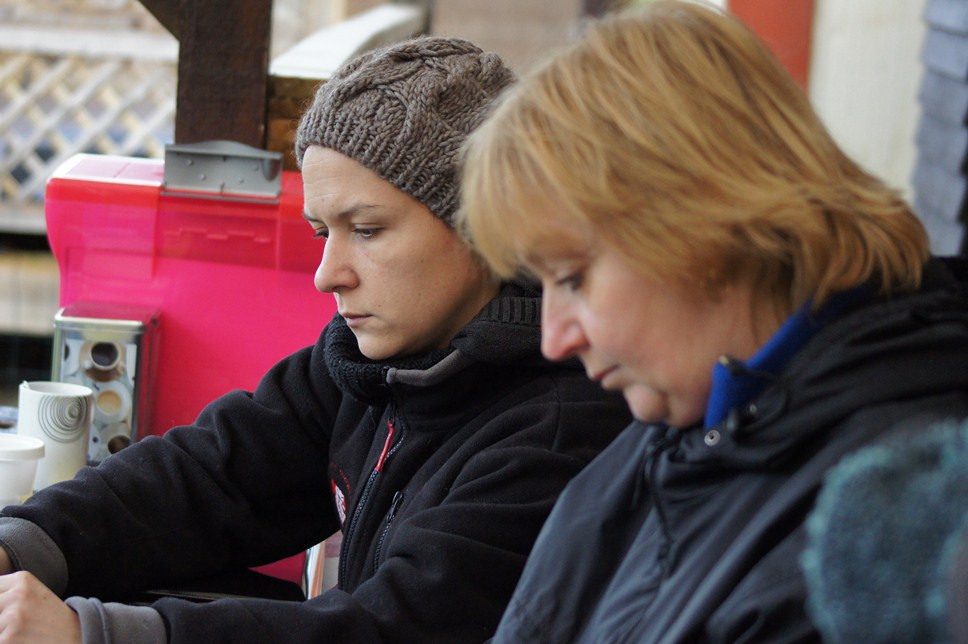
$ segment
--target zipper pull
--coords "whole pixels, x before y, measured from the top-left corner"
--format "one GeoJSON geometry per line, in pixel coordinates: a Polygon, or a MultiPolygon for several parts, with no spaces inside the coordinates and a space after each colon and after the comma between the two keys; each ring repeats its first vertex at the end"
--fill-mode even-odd
{"type": "Polygon", "coordinates": [[[388,512],[387,521],[388,525],[394,517],[399,506],[403,499],[404,495],[402,490],[395,491],[395,493],[391,502],[391,505],[388,512]]]}
{"type": "Polygon", "coordinates": [[[395,430],[395,425],[392,420],[389,420],[387,424],[388,428],[388,434],[384,446],[374,470],[376,472],[381,472],[388,456],[395,430]]]}

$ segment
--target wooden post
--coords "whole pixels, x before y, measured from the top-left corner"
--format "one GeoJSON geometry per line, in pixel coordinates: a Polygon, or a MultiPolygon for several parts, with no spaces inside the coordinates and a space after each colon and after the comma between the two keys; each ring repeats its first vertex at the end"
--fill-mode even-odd
{"type": "Polygon", "coordinates": [[[186,143],[216,139],[227,139],[262,148],[265,141],[265,124],[272,0],[248,0],[243,4],[233,0],[182,1],[180,15],[180,46],[175,134],[176,143],[186,143]]]}
{"type": "Polygon", "coordinates": [[[140,0],[141,4],[157,19],[159,23],[177,39],[179,38],[179,22],[180,0],[140,0]]]}
{"type": "Polygon", "coordinates": [[[260,148],[264,148],[272,0],[247,0],[244,4],[230,0],[141,0],[142,4],[179,40],[178,83],[175,123],[175,143],[185,143],[221,139],[236,141],[260,148]]]}

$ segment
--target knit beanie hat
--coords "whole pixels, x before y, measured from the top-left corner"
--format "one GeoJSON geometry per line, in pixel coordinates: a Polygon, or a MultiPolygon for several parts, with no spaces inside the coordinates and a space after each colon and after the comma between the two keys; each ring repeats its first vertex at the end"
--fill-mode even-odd
{"type": "Polygon", "coordinates": [[[300,167],[307,147],[317,145],[332,149],[354,159],[427,206],[432,212],[450,225],[458,205],[459,183],[457,168],[459,149],[469,133],[482,122],[493,99],[514,80],[514,75],[496,54],[486,52],[462,39],[424,36],[365,53],[345,64],[317,90],[313,104],[302,117],[295,139],[295,155],[300,167]]]}

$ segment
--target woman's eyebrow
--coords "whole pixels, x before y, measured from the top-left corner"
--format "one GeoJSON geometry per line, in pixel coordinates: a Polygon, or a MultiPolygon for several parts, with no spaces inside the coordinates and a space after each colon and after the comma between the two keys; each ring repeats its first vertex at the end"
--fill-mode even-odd
{"type": "Polygon", "coordinates": [[[561,246],[555,247],[549,244],[539,249],[533,249],[522,256],[525,264],[540,270],[550,271],[555,266],[564,263],[572,263],[586,261],[590,256],[589,250],[584,248],[580,249],[573,246],[565,247],[561,246]]]}
{"type": "MultiPolygon", "coordinates": [[[[365,210],[376,208],[379,207],[375,204],[359,203],[348,207],[334,214],[333,219],[337,221],[346,219],[355,214],[365,210]]],[[[310,222],[324,223],[320,218],[305,210],[303,210],[302,217],[310,222]]]]}

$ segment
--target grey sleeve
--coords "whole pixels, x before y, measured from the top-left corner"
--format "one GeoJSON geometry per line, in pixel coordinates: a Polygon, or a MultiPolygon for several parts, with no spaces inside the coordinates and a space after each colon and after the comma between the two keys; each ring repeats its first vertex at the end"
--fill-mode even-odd
{"type": "Polygon", "coordinates": [[[8,554],[15,570],[24,570],[32,573],[53,592],[60,596],[66,590],[68,578],[66,559],[54,541],[37,525],[24,519],[3,516],[0,520],[0,545],[8,554]]]}
{"type": "Polygon", "coordinates": [[[134,606],[117,603],[105,603],[93,598],[71,597],[66,600],[66,604],[77,613],[80,620],[83,644],[167,644],[167,631],[161,616],[155,609],[145,606],[134,606]]]}

